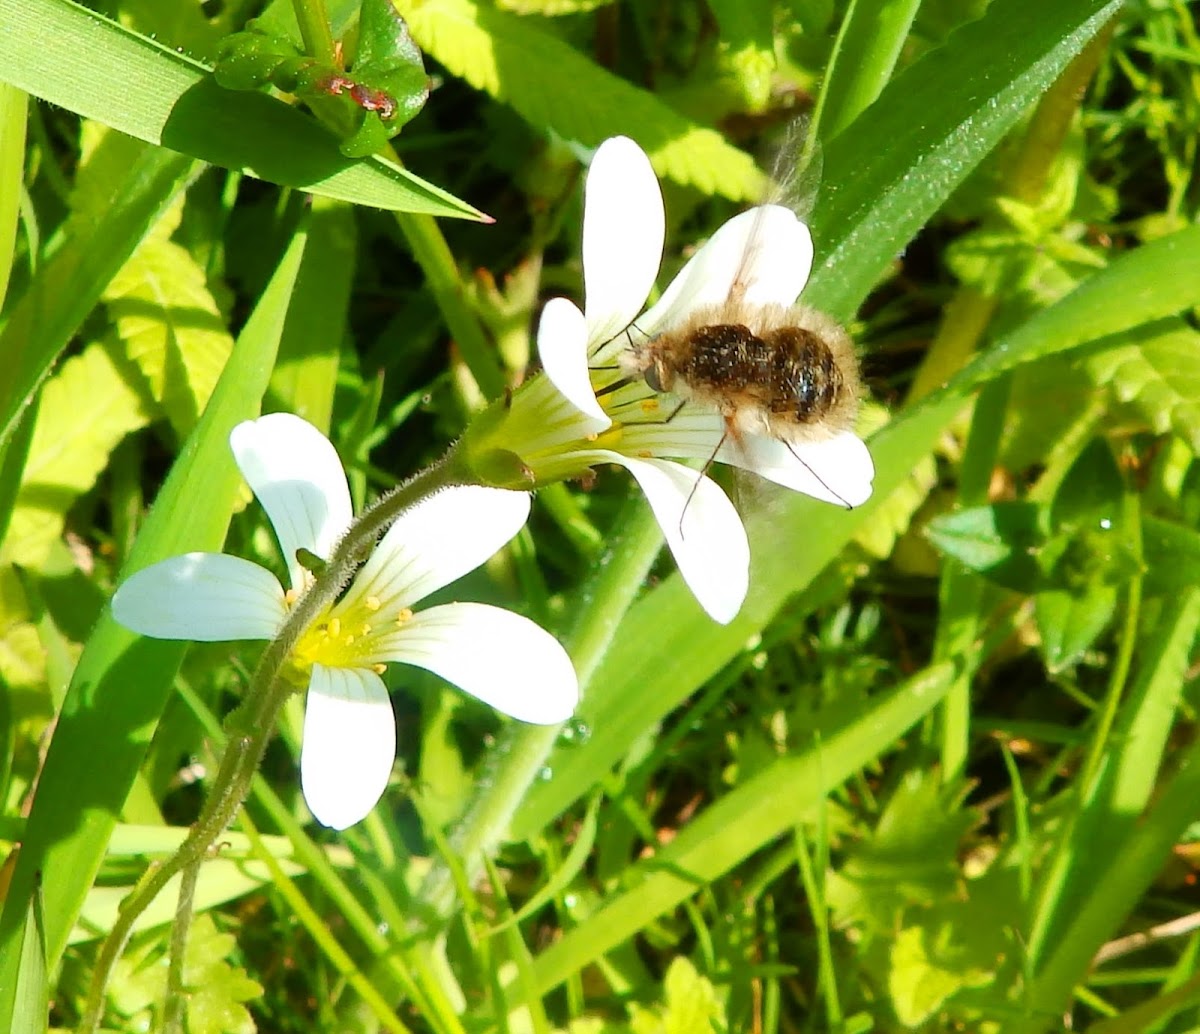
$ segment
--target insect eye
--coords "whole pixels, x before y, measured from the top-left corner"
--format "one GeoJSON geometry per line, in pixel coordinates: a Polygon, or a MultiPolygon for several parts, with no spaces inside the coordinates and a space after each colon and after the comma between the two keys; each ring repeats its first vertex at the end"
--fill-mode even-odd
{"type": "Polygon", "coordinates": [[[647,385],[655,392],[662,392],[666,390],[660,375],[659,367],[657,363],[651,363],[644,371],[644,379],[647,385]]]}

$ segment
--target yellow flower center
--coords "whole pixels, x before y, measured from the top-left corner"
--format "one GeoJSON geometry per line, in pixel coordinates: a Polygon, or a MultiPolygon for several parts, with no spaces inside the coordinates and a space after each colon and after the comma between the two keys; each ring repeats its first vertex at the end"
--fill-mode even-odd
{"type": "Polygon", "coordinates": [[[386,665],[378,660],[378,637],[406,624],[413,616],[411,609],[403,608],[393,614],[383,613],[380,599],[373,596],[357,597],[352,594],[340,604],[338,616],[330,616],[330,611],[311,625],[301,637],[292,653],[293,662],[307,670],[314,662],[332,668],[370,668],[380,675],[386,670],[386,665]]]}

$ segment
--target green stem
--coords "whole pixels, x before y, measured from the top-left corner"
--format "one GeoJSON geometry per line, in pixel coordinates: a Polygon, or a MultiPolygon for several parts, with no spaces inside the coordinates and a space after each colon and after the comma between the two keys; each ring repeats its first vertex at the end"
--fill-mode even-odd
{"type": "Polygon", "coordinates": [[[199,818],[182,845],[169,859],[149,870],[122,903],[116,922],[102,946],[96,964],[80,1031],[89,1034],[96,1030],[103,1011],[105,987],[133,929],[135,921],[176,874],[199,865],[234,818],[250,792],[253,779],[284,704],[295,689],[286,676],[285,667],[296,641],[340,594],[376,542],[378,535],[414,504],[448,486],[473,480],[462,472],[453,449],[443,459],[384,496],[363,512],[340,542],[310,589],[297,601],[276,638],[265,649],[252,678],[245,698],[226,720],[230,738],[199,818]]]}
{"type": "MultiPolygon", "coordinates": [[[[622,531],[606,557],[597,563],[593,577],[580,594],[581,605],[568,641],[582,692],[586,698],[587,687],[624,614],[635,599],[662,546],[661,533],[651,511],[639,495],[629,501],[615,524],[622,531]]],[[[487,772],[476,782],[477,790],[449,843],[471,879],[478,874],[484,856],[490,854],[506,833],[513,815],[531,785],[543,775],[547,760],[563,726],[513,725],[507,730],[490,756],[487,772]]],[[[437,915],[445,918],[454,910],[455,884],[451,864],[439,857],[426,877],[418,897],[437,915]]]]}
{"type": "Polygon", "coordinates": [[[195,891],[200,869],[200,859],[194,859],[183,868],[176,911],[171,937],[167,983],[167,995],[162,1028],[164,1034],[180,1034],[184,1029],[184,1012],[187,998],[184,977],[187,944],[194,912],[195,891]]]}
{"type": "Polygon", "coordinates": [[[506,385],[503,371],[492,346],[477,317],[467,302],[465,289],[452,253],[434,218],[428,215],[409,213],[395,213],[398,225],[423,273],[426,287],[431,291],[463,360],[483,395],[489,399],[495,399],[503,393],[506,385]]]}
{"type": "MultiPolygon", "coordinates": [[[[943,780],[949,785],[965,772],[969,748],[970,722],[970,688],[974,675],[987,655],[973,646],[978,637],[986,587],[982,577],[949,558],[942,573],[939,591],[939,622],[934,650],[936,659],[961,659],[962,668],[937,713],[943,780]]],[[[984,387],[977,400],[959,477],[959,504],[964,508],[982,505],[987,501],[991,477],[995,465],[1009,397],[1010,376],[1002,376],[984,387]]]]}
{"type": "Polygon", "coordinates": [[[324,0],[292,0],[292,5],[306,52],[320,63],[331,65],[337,64],[335,45],[324,0]]]}

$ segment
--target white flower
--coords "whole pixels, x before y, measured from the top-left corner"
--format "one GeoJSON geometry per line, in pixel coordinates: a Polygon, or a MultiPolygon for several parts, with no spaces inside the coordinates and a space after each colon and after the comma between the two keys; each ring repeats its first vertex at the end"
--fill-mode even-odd
{"type": "Polygon", "coordinates": [[[814,256],[808,227],[789,209],[771,204],[740,214],[724,224],[681,270],[655,305],[639,316],[657,275],[665,239],[662,194],[645,153],[631,140],[618,136],[604,142],[596,152],[587,178],[583,235],[585,313],[565,298],[552,299],[545,307],[538,330],[538,352],[547,376],[533,380],[513,400],[503,436],[539,482],[577,475],[581,467],[610,462],[626,467],[643,488],[686,583],[711,617],[725,624],[738,613],[748,587],[749,548],[740,518],[719,486],[705,475],[662,457],[724,461],[792,489],[838,505],[859,505],[870,497],[874,468],[864,442],[848,430],[812,442],[790,443],[748,432],[729,442],[721,414],[693,402],[666,409],[644,381],[628,382],[618,357],[628,346],[626,330],[649,339],[684,322],[699,307],[724,302],[740,275],[748,304],[792,306],[807,281],[814,256]]]}
{"type": "MultiPolygon", "coordinates": [[[[449,603],[413,613],[414,604],[478,566],[516,534],[527,518],[530,502],[527,492],[461,485],[438,492],[403,513],[389,529],[343,596],[301,635],[290,661],[308,687],[300,765],[302,788],[311,812],[321,823],[341,830],[365,817],[385,791],[395,758],[395,723],[389,696],[380,675],[388,662],[404,662],[426,668],[515,719],[552,725],[569,717],[578,699],[577,679],[567,655],[555,639],[531,621],[500,608],[473,603],[449,603]]],[[[291,414],[274,414],[235,426],[230,439],[237,464],[269,516],[287,564],[290,588],[286,592],[274,574],[252,562],[225,554],[191,553],[165,560],[134,574],[120,586],[112,601],[114,619],[136,632],[156,638],[213,641],[274,638],[312,576],[296,559],[301,547],[325,559],[352,521],[351,503],[345,474],[332,444],[313,426],[291,414]]]]}

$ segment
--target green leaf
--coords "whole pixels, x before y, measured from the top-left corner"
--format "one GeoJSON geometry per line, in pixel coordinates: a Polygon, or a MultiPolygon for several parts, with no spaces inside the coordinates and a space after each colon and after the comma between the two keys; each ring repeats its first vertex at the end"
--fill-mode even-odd
{"type": "Polygon", "coordinates": [[[630,1008],[630,1029],[633,1034],[709,1034],[727,1029],[724,1013],[711,981],[701,975],[687,957],[677,956],[669,965],[663,982],[664,1000],[662,1006],[652,1010],[632,1004],[630,1008]]]}
{"type": "Polygon", "coordinates": [[[892,1007],[901,1023],[908,1028],[917,1027],[937,1012],[951,995],[964,988],[984,986],[992,979],[992,973],[958,959],[956,952],[943,948],[942,952],[929,942],[928,932],[924,927],[914,926],[901,930],[897,935],[889,953],[888,991],[892,1007]]]}
{"type": "Polygon", "coordinates": [[[66,0],[0,0],[0,77],[34,95],[147,142],[285,186],[384,209],[478,219],[482,214],[462,201],[381,158],[351,160],[339,153],[333,137],[306,114],[266,95],[226,91],[212,79],[206,66],[66,0]],[[48,37],[56,41],[52,48],[40,44],[48,37]]]}
{"type": "Polygon", "coordinates": [[[1200,533],[1195,528],[1148,516],[1143,518],[1144,591],[1149,595],[1172,596],[1197,584],[1196,572],[1200,570],[1200,533]]]}
{"type": "Polygon", "coordinates": [[[647,152],[658,175],[695,187],[707,194],[719,194],[737,200],[757,200],[765,184],[762,175],[748,155],[729,145],[719,134],[689,121],[651,94],[611,74],[556,37],[517,17],[468,0],[400,0],[397,5],[421,47],[459,77],[511,106],[531,124],[593,148],[612,135],[624,134],[634,137],[647,152]]]}
{"type": "Polygon", "coordinates": [[[1060,549],[1048,550],[1042,564],[1052,566],[1050,577],[1065,588],[1047,589],[1036,596],[1036,617],[1046,664],[1052,672],[1063,670],[1080,659],[1106,629],[1116,610],[1120,584],[1129,575],[1132,555],[1125,547],[1122,523],[1124,482],[1107,442],[1095,438],[1080,455],[1060,485],[1051,506],[1051,520],[1060,549]]]}
{"type": "Polygon", "coordinates": [[[1005,502],[997,504],[960,510],[932,519],[924,531],[938,549],[1001,586],[1027,593],[1035,591],[1044,576],[1037,556],[1049,536],[1049,517],[1045,507],[1028,502],[1005,502]]]}
{"type": "Polygon", "coordinates": [[[44,386],[23,480],[2,554],[6,561],[38,569],[45,563],[52,544],[62,536],[65,515],[75,501],[93,486],[98,475],[106,468],[112,450],[127,434],[149,422],[138,394],[131,388],[102,345],[96,342],[65,363],[44,386]]]}
{"type": "MultiPolygon", "coordinates": [[[[234,934],[219,932],[211,915],[196,916],[189,935],[183,966],[183,985],[186,996],[186,1028],[190,1034],[254,1034],[256,1027],[250,1014],[242,1003],[260,997],[263,992],[262,986],[248,977],[245,970],[229,961],[236,945],[234,934]]],[[[162,945],[152,942],[130,953],[117,962],[111,995],[113,1008],[128,1020],[131,1028],[140,1027],[152,1019],[152,1010],[166,999],[167,970],[161,959],[162,945]]]]}
{"type": "Polygon", "coordinates": [[[920,4],[919,0],[854,0],[848,6],[826,71],[811,130],[824,139],[832,139],[876,99],[891,77],[920,4]]]}
{"type": "Polygon", "coordinates": [[[906,773],[885,808],[871,836],[852,847],[842,867],[830,877],[827,901],[838,923],[862,926],[864,935],[888,935],[911,905],[932,905],[950,891],[959,878],[958,853],[962,839],[977,821],[976,815],[962,808],[963,788],[944,785],[939,775],[915,768],[906,773]]]}
{"type": "Polygon", "coordinates": [[[141,371],[149,396],[159,403],[180,439],[184,438],[196,424],[234,345],[208,287],[205,273],[184,248],[168,239],[176,219],[161,221],[107,287],[103,296],[127,357],[141,371]]]}
{"type": "MultiPolygon", "coordinates": [[[[6,444],[20,414],[65,347],[97,302],[101,293],[172,200],[200,170],[196,162],[172,152],[140,145],[128,167],[120,189],[111,192],[108,203],[95,219],[71,221],[66,236],[50,261],[42,264],[0,331],[0,351],[6,358],[6,376],[0,379],[0,449],[6,444]]],[[[7,34],[0,32],[0,49],[7,34]]]]}
{"type": "MultiPolygon", "coordinates": [[[[171,688],[173,679],[186,647],[181,643],[142,639],[118,625],[106,613],[92,633],[77,666],[41,771],[20,853],[0,921],[0,1029],[12,1029],[15,943],[21,937],[35,874],[41,873],[45,888],[47,956],[52,965],[58,962],[171,688]]],[[[233,425],[256,414],[270,374],[304,244],[303,234],[297,233],[240,337],[204,414],[180,455],[138,537],[124,574],[179,552],[220,548],[241,484],[227,442],[233,425]]]]}
{"type": "Polygon", "coordinates": [[[18,984],[15,994],[16,1005],[12,1015],[13,1023],[9,1030],[35,1034],[48,1030],[49,1004],[53,998],[49,984],[49,970],[45,939],[42,891],[38,880],[30,898],[19,955],[17,980],[18,984]]]}
{"type": "Polygon", "coordinates": [[[750,110],[761,110],[770,99],[771,79],[776,67],[774,28],[774,5],[772,0],[710,0],[709,6],[718,23],[722,48],[728,52],[728,60],[737,74],[738,81],[750,110]]]}
{"type": "Polygon", "coordinates": [[[811,224],[817,255],[836,276],[822,278],[805,290],[804,301],[839,318],[849,317],[907,242],[1054,79],[1065,65],[1118,9],[1120,3],[1078,0],[1047,5],[1041,0],[993,0],[983,18],[959,28],[945,45],[930,51],[891,80],[881,96],[844,131],[825,143],[825,192],[812,213],[811,224]],[[954,84],[953,96],[948,96],[947,84],[954,84]]]}
{"type": "Polygon", "coordinates": [[[1125,339],[1084,360],[1083,366],[1094,385],[1107,387],[1123,402],[1129,403],[1157,433],[1173,431],[1189,443],[1193,451],[1200,451],[1200,333],[1178,319],[1169,319],[1136,329],[1125,339]]]}

